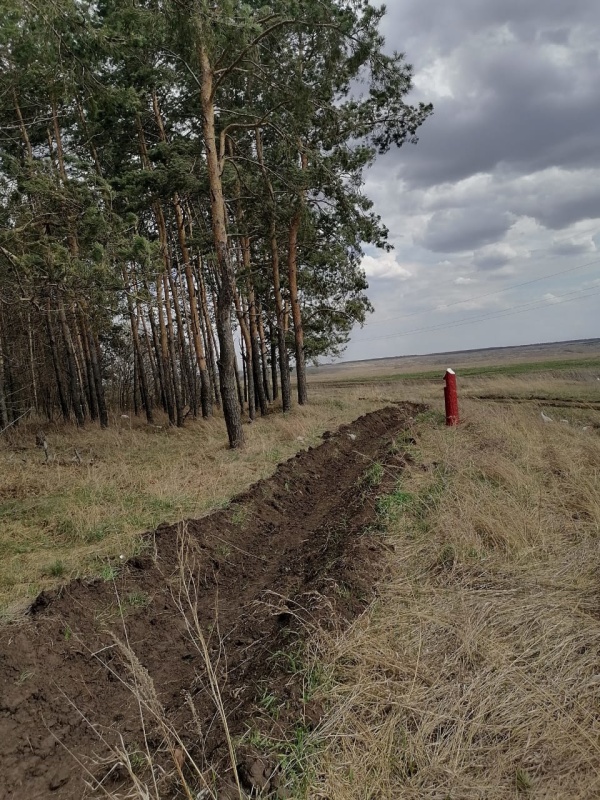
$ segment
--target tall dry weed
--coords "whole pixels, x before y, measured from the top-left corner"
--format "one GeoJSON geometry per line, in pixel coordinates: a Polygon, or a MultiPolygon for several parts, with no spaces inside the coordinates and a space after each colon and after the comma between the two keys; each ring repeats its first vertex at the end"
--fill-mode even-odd
{"type": "Polygon", "coordinates": [[[378,602],[343,635],[321,642],[323,660],[331,665],[337,680],[327,698],[331,711],[323,733],[325,745],[315,771],[320,776],[308,796],[334,800],[450,798],[457,800],[514,798],[591,798],[600,796],[600,608],[597,591],[600,571],[600,441],[596,433],[557,423],[544,425],[536,409],[463,403],[464,424],[456,430],[419,424],[419,458],[402,481],[403,513],[392,518],[387,536],[392,551],[378,602]]]}

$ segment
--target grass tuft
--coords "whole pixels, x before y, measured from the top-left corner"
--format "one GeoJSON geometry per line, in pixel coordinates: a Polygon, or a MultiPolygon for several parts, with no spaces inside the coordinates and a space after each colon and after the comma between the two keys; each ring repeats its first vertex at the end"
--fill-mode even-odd
{"type": "Polygon", "coordinates": [[[64,576],[66,571],[65,565],[62,561],[58,560],[50,565],[48,569],[49,575],[55,578],[59,578],[64,576]]]}

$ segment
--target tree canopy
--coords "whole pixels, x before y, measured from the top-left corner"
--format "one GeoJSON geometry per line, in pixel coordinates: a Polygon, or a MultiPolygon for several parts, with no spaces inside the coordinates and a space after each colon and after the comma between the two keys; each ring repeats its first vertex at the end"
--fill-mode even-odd
{"type": "Polygon", "coordinates": [[[195,0],[5,0],[0,46],[0,430],[29,410],[83,424],[89,418],[108,426],[111,408],[145,414],[152,423],[155,408],[164,408],[172,425],[182,425],[188,414],[208,416],[222,406],[231,447],[243,443],[242,415],[264,414],[280,394],[284,411],[291,407],[290,364],[296,364],[298,402],[307,403],[305,362],[342,351],[354,324],[363,322],[371,309],[361,260],[365,244],[387,248],[387,232],[362,189],[365,171],[386,150],[416,141],[417,130],[431,112],[431,105],[406,103],[413,73],[403,54],[387,52],[379,27],[386,9],[361,0],[275,0],[271,3],[195,0]]]}

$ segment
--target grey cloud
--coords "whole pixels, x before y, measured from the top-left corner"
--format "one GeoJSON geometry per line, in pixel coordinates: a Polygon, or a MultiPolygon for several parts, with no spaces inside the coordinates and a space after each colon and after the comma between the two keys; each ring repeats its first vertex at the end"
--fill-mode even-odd
{"type": "Polygon", "coordinates": [[[491,212],[484,210],[476,214],[473,209],[450,209],[448,210],[435,212],[429,221],[419,244],[435,252],[443,252],[452,253],[477,248],[496,241],[504,236],[512,224],[513,218],[508,214],[491,212]]]}
{"type": "Polygon", "coordinates": [[[535,208],[531,208],[530,215],[547,227],[555,230],[559,230],[581,220],[600,218],[600,187],[590,187],[590,190],[574,197],[540,197],[535,208]]]}
{"type": "Polygon", "coordinates": [[[437,0],[406,0],[391,7],[384,29],[391,47],[406,50],[408,59],[414,62],[417,76],[421,67],[431,67],[439,58],[446,59],[441,66],[455,96],[434,97],[423,88],[414,97],[434,100],[434,114],[423,126],[417,148],[405,147],[393,155],[403,177],[413,189],[454,181],[482,172],[510,169],[521,175],[553,165],[575,168],[596,165],[600,124],[600,18],[596,0],[502,0],[463,0],[442,4],[437,0]],[[502,25],[514,38],[502,33],[502,25]]]}
{"type": "Polygon", "coordinates": [[[498,269],[506,265],[511,261],[511,257],[506,253],[499,251],[494,251],[490,252],[484,252],[476,254],[473,259],[473,263],[478,269],[485,270],[493,270],[498,269]]]}
{"type": "Polygon", "coordinates": [[[431,47],[441,54],[446,54],[463,43],[468,35],[492,26],[507,26],[516,37],[524,42],[537,38],[543,39],[545,33],[551,33],[559,29],[570,31],[574,24],[597,26],[599,21],[596,0],[526,0],[506,0],[490,2],[483,0],[457,0],[452,3],[441,3],[437,0],[403,0],[403,3],[390,3],[384,30],[391,46],[399,47],[393,40],[401,36],[410,58],[419,66],[425,50],[431,47]]]}
{"type": "Polygon", "coordinates": [[[563,255],[567,256],[576,255],[581,255],[587,253],[594,252],[594,246],[591,240],[585,241],[564,240],[562,241],[554,242],[550,251],[551,255],[563,255]]]}
{"type": "Polygon", "coordinates": [[[540,32],[539,37],[540,41],[560,45],[564,45],[568,43],[570,35],[569,29],[565,27],[561,28],[553,29],[548,29],[540,32]]]}
{"type": "Polygon", "coordinates": [[[428,186],[449,181],[456,181],[481,172],[491,172],[502,166],[523,173],[556,165],[574,168],[597,164],[598,134],[600,127],[600,63],[581,64],[579,76],[546,61],[522,49],[491,56],[486,63],[478,63],[474,53],[463,66],[470,73],[479,72],[475,87],[466,79],[469,95],[439,98],[434,105],[434,114],[423,126],[418,147],[398,152],[397,157],[403,178],[412,186],[428,186]]]}
{"type": "Polygon", "coordinates": [[[460,209],[463,216],[480,215],[484,208],[489,216],[511,213],[515,217],[531,217],[548,229],[559,230],[565,228],[576,222],[589,219],[600,219],[600,170],[561,170],[551,169],[526,176],[516,176],[499,172],[491,177],[473,184],[463,184],[461,189],[450,186],[435,187],[428,192],[416,191],[408,194],[413,200],[413,206],[418,205],[426,211],[437,212],[460,209]]]}

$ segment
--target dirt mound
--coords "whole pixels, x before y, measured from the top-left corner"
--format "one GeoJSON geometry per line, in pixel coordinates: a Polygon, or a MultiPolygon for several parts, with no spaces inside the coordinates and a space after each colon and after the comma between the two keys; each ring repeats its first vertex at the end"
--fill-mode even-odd
{"type": "MultiPolygon", "coordinates": [[[[351,618],[372,599],[380,543],[364,531],[375,517],[375,496],[396,480],[404,460],[389,447],[392,437],[409,426],[420,407],[408,404],[374,412],[325,437],[325,443],[282,464],[271,479],[259,482],[223,511],[179,526],[162,526],[147,536],[142,554],[126,563],[113,580],[75,581],[60,591],[39,595],[24,622],[10,624],[0,631],[0,798],[80,800],[95,782],[104,781],[98,795],[118,791],[126,776],[110,748],[120,744],[139,758],[148,742],[163,797],[180,796],[165,776],[179,769],[190,775],[189,759],[166,742],[165,732],[147,708],[142,715],[134,692],[150,675],[166,719],[180,734],[190,757],[207,774],[210,769],[219,781],[233,780],[226,738],[216,710],[205,658],[193,634],[195,612],[202,628],[232,736],[245,733],[266,687],[288,695],[290,710],[299,696],[279,655],[300,635],[301,620],[327,625],[340,618],[351,618]],[[363,477],[374,464],[384,465],[382,483],[363,477]],[[191,607],[187,605],[186,590],[194,597],[191,607]],[[128,645],[140,661],[132,660],[128,645]]],[[[269,768],[248,753],[240,756],[239,773],[248,790],[265,785],[269,768]]],[[[320,710],[303,710],[317,722],[320,710]]]]}

